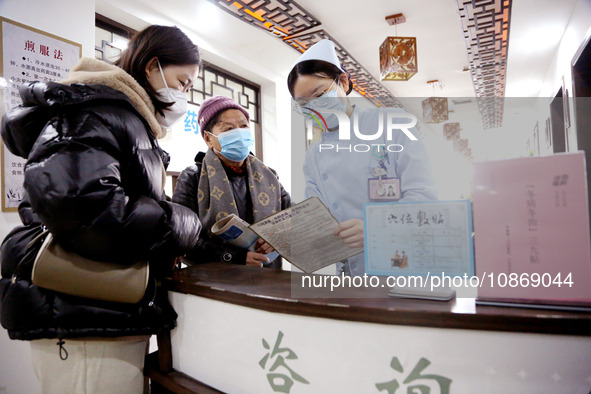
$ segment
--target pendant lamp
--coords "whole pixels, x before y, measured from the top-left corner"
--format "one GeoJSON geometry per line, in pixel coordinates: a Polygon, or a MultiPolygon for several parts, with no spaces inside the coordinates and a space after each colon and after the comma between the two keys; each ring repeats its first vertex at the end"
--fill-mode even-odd
{"type": "Polygon", "coordinates": [[[443,126],[444,135],[446,139],[446,140],[451,141],[459,140],[460,138],[460,123],[458,122],[451,122],[449,123],[445,123],[443,126]]]}
{"type": "MultiPolygon", "coordinates": [[[[379,48],[380,62],[380,76],[382,81],[407,81],[418,72],[416,38],[414,37],[405,37],[391,36],[386,38],[379,48]]],[[[395,25],[406,22],[405,16],[401,13],[400,14],[390,15],[385,18],[389,25],[395,25]]]]}
{"type": "MultiPolygon", "coordinates": [[[[422,101],[423,116],[423,120],[428,123],[439,123],[448,120],[448,101],[446,97],[430,97],[422,101]]],[[[432,80],[426,82],[434,87],[442,87],[438,80],[432,80]]]]}

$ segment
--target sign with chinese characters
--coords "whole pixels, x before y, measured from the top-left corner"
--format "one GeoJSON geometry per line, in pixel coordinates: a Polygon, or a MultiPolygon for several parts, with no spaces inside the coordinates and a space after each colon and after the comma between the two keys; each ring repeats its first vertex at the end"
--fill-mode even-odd
{"type": "Polygon", "coordinates": [[[284,336],[283,332],[279,331],[272,349],[267,341],[263,337],[262,341],[263,347],[268,351],[264,357],[259,361],[259,365],[268,372],[267,377],[269,384],[274,392],[278,392],[289,393],[295,381],[304,384],[310,384],[305,378],[301,376],[288,366],[286,360],[297,359],[297,355],[292,349],[285,347],[281,348],[280,346],[284,336]]]}
{"type": "Polygon", "coordinates": [[[471,215],[470,202],[466,200],[456,201],[377,203],[365,204],[365,264],[367,273],[373,275],[440,275],[444,273],[449,276],[474,274],[474,261],[471,237],[471,215]]]}
{"type": "MultiPolygon", "coordinates": [[[[410,393],[416,390],[422,392],[431,392],[420,389],[438,389],[434,391],[443,394],[449,394],[452,380],[446,377],[429,373],[425,374],[420,374],[432,364],[428,359],[421,357],[411,371],[405,371],[404,366],[395,355],[390,362],[390,367],[395,371],[395,375],[403,375],[404,378],[396,377],[388,381],[375,383],[376,391],[385,391],[389,394],[394,394],[400,387],[403,392],[405,387],[410,393]]],[[[283,332],[279,331],[272,349],[267,341],[263,338],[262,340],[263,346],[267,351],[266,355],[259,361],[259,366],[269,372],[265,375],[273,392],[290,393],[295,383],[310,384],[305,378],[301,376],[288,366],[286,360],[294,360],[298,358],[295,352],[290,348],[280,346],[284,336],[283,332]],[[270,363],[273,358],[274,362],[270,363]]]]}
{"type": "MultiPolygon", "coordinates": [[[[291,394],[344,393],[402,394],[409,393],[437,394],[460,393],[587,393],[590,385],[591,337],[571,335],[543,334],[528,335],[522,332],[487,331],[413,326],[339,320],[286,313],[275,313],[264,310],[172,291],[169,295],[172,305],[179,315],[177,327],[171,331],[172,359],[175,370],[225,393],[287,393],[291,394]]],[[[474,308],[473,300],[457,299],[454,307],[467,313],[474,308]]]]}
{"type": "MultiPolygon", "coordinates": [[[[0,39],[2,49],[0,63],[0,76],[4,78],[4,89],[0,89],[3,104],[0,108],[0,115],[17,106],[21,103],[18,91],[18,86],[24,83],[35,81],[49,82],[62,80],[66,78],[72,66],[80,59],[82,51],[81,44],[76,43],[13,21],[0,17],[0,39]]],[[[24,192],[23,186],[24,170],[26,160],[11,153],[2,142],[1,151],[2,183],[2,211],[16,211],[24,192]]]]}
{"type": "Polygon", "coordinates": [[[200,131],[198,125],[197,116],[198,110],[195,110],[191,108],[189,108],[186,115],[184,119],[184,131],[187,132],[191,132],[194,134],[199,134],[200,131]]]}
{"type": "Polygon", "coordinates": [[[478,291],[478,300],[483,301],[503,300],[513,302],[527,302],[541,304],[563,304],[580,303],[591,304],[591,252],[584,151],[543,157],[529,157],[474,163],[474,216],[477,275],[484,279],[478,291]]]}

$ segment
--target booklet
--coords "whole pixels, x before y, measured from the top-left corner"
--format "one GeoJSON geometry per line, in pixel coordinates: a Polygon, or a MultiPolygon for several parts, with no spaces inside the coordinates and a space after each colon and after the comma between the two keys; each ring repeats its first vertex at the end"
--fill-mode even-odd
{"type": "MultiPolygon", "coordinates": [[[[259,236],[249,228],[250,225],[235,214],[230,214],[214,224],[211,229],[212,234],[216,235],[226,242],[236,246],[253,252],[259,236]]],[[[270,262],[271,262],[277,258],[279,254],[275,251],[266,255],[270,262]]]]}
{"type": "Polygon", "coordinates": [[[474,212],[476,267],[476,275],[481,279],[477,302],[484,304],[507,302],[522,305],[529,303],[552,305],[579,305],[591,302],[591,254],[585,156],[582,152],[474,163],[474,212]]]}
{"type": "Polygon", "coordinates": [[[305,273],[310,273],[332,264],[346,259],[362,252],[363,248],[351,249],[337,236],[332,233],[339,223],[318,197],[311,197],[303,201],[251,225],[250,229],[272,246],[280,255],[305,273]]]}

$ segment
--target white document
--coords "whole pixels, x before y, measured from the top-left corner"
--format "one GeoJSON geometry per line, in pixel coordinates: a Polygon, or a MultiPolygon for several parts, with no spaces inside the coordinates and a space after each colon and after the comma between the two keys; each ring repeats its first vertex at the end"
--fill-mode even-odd
{"type": "Polygon", "coordinates": [[[292,264],[306,273],[310,273],[332,264],[346,259],[362,252],[363,248],[350,249],[338,236],[332,234],[338,223],[318,197],[312,197],[278,213],[268,217],[254,224],[250,228],[273,247],[282,256],[292,264]]]}

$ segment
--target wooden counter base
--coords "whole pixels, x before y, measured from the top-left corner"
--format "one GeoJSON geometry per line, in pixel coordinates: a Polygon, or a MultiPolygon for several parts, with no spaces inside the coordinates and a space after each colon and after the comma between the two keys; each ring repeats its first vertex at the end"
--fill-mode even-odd
{"type": "Polygon", "coordinates": [[[302,379],[292,381],[298,388],[297,392],[376,392],[376,387],[402,382],[417,374],[411,371],[426,369],[423,378],[438,377],[440,384],[451,383],[452,392],[588,392],[591,383],[591,313],[536,309],[478,306],[470,298],[441,301],[400,299],[384,296],[387,289],[358,287],[345,298],[292,298],[292,281],[298,282],[303,274],[219,263],[212,263],[187,268],[176,272],[163,283],[169,291],[172,304],[179,314],[178,327],[169,334],[158,337],[158,352],[147,357],[145,373],[156,387],[175,392],[272,392],[273,378],[290,379],[290,372],[297,372],[302,379]]]}
{"type": "Polygon", "coordinates": [[[319,298],[295,299],[291,297],[292,278],[299,278],[303,274],[276,270],[219,263],[211,263],[192,267],[175,272],[173,276],[166,280],[165,285],[170,291],[194,295],[243,306],[274,312],[334,319],[385,324],[448,328],[591,336],[591,313],[504,307],[476,306],[473,299],[458,299],[450,301],[438,301],[399,299],[384,296],[387,289],[379,288],[354,288],[356,298],[337,299],[333,298],[319,298]]]}

